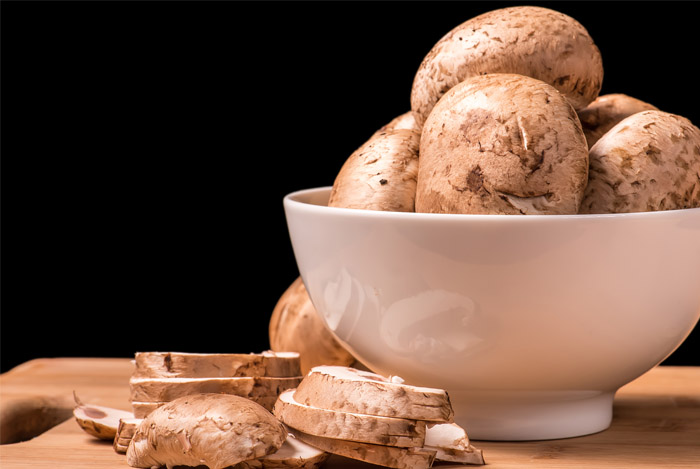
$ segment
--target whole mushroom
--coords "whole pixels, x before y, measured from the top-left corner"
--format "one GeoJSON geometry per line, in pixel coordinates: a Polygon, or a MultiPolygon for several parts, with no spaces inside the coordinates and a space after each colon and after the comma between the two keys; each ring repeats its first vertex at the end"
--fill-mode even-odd
{"type": "Polygon", "coordinates": [[[346,366],[355,362],[355,358],[334,338],[319,316],[309,296],[301,277],[297,277],[282,295],[275,306],[269,324],[269,339],[272,350],[280,352],[298,352],[300,356],[300,364],[302,373],[306,373],[315,366],[322,365],[341,365],[346,366]]]}
{"type": "MultiPolygon", "coordinates": [[[[396,117],[376,132],[347,158],[336,177],[330,195],[328,206],[368,210],[409,212],[414,211],[420,134],[415,125],[412,113],[408,112],[396,117]]],[[[302,279],[298,277],[281,296],[274,309],[269,324],[269,337],[272,350],[300,352],[301,369],[304,374],[316,365],[352,365],[359,368],[367,367],[358,361],[335,339],[319,316],[309,296],[302,279]]]]}
{"type": "Polygon", "coordinates": [[[618,213],[652,211],[700,207],[700,129],[684,117],[666,112],[653,110],[636,113],[622,120],[597,141],[590,150],[590,175],[579,213],[618,213]]]}
{"type": "Polygon", "coordinates": [[[489,74],[469,78],[449,90],[432,110],[422,130],[416,200],[416,212],[491,214],[574,214],[578,211],[588,177],[588,149],[578,117],[568,100],[552,86],[540,80],[516,74],[489,74]]]}
{"type": "Polygon", "coordinates": [[[602,85],[603,71],[601,54],[587,30],[575,19],[565,14],[547,8],[531,6],[515,6],[490,11],[470,19],[456,27],[436,43],[423,60],[415,76],[411,92],[411,107],[418,126],[422,126],[433,107],[448,90],[467,78],[489,73],[511,73],[524,75],[539,79],[553,86],[565,95],[576,109],[582,109],[597,97],[602,85]]]}
{"type": "Polygon", "coordinates": [[[586,137],[589,149],[607,132],[619,122],[623,119],[635,113],[647,110],[658,110],[655,106],[646,102],[622,93],[614,93],[599,96],[585,108],[577,112],[582,125],[584,133],[586,137]]]}
{"type": "Polygon", "coordinates": [[[331,191],[328,206],[369,210],[409,212],[414,211],[420,133],[412,128],[396,128],[401,122],[389,123],[395,127],[377,132],[348,157],[337,175],[331,191]]]}
{"type": "Polygon", "coordinates": [[[207,465],[210,469],[222,469],[248,460],[260,458],[277,451],[287,438],[287,431],[283,424],[268,411],[249,399],[229,394],[202,393],[182,397],[169,402],[150,413],[138,426],[127,449],[127,462],[130,466],[140,468],[207,465]]]}
{"type": "Polygon", "coordinates": [[[420,132],[420,128],[418,127],[414,116],[411,110],[399,115],[394,118],[389,122],[377,130],[373,135],[375,136],[380,133],[384,132],[388,130],[402,129],[415,130],[420,132]]]}

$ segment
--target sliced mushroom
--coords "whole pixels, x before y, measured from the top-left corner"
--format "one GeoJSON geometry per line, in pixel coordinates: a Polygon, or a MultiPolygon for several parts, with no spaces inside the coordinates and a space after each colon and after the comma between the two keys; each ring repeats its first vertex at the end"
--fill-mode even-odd
{"type": "Polygon", "coordinates": [[[159,407],[167,403],[163,401],[155,402],[151,402],[131,401],[131,405],[133,410],[134,417],[140,419],[147,417],[150,413],[159,407]]]}
{"type": "Polygon", "coordinates": [[[249,398],[275,396],[287,389],[295,388],[301,381],[302,376],[278,378],[268,377],[200,378],[130,378],[130,400],[138,402],[169,402],[179,397],[197,393],[224,393],[249,398]]]}
{"type": "Polygon", "coordinates": [[[451,462],[466,464],[484,464],[483,452],[470,443],[466,430],[462,427],[455,423],[439,423],[427,425],[426,436],[424,446],[425,449],[436,451],[436,460],[440,461],[451,462]]]}
{"type": "Polygon", "coordinates": [[[121,454],[125,454],[128,450],[128,444],[124,445],[119,442],[116,439],[113,443],[113,448],[115,452],[121,454]]]}
{"type": "Polygon", "coordinates": [[[119,425],[120,419],[126,419],[134,417],[132,412],[127,411],[110,407],[83,403],[75,396],[77,406],[73,409],[73,414],[79,426],[87,433],[97,438],[107,440],[113,440],[116,436],[119,425]]]}
{"type": "Polygon", "coordinates": [[[292,352],[282,352],[267,351],[257,354],[225,354],[166,352],[139,352],[135,354],[135,370],[131,377],[140,378],[176,378],[221,377],[292,377],[301,375],[299,354],[292,352]]]}
{"type": "Polygon", "coordinates": [[[306,443],[329,453],[377,465],[398,469],[427,469],[431,467],[435,459],[436,452],[419,448],[405,448],[356,442],[310,435],[291,428],[292,434],[298,439],[306,443]]]}
{"type": "Polygon", "coordinates": [[[447,392],[441,389],[414,386],[403,383],[399,377],[391,379],[375,373],[339,366],[319,366],[312,369],[304,378],[296,390],[294,396],[295,401],[308,406],[345,412],[416,420],[439,421],[443,422],[452,420],[454,414],[447,392]]]}
{"type": "Polygon", "coordinates": [[[403,447],[423,447],[426,435],[426,425],[424,421],[370,415],[339,411],[308,406],[297,402],[294,398],[294,390],[289,390],[282,393],[274,407],[273,414],[289,427],[299,430],[308,434],[352,441],[403,447]]]}
{"type": "Polygon", "coordinates": [[[128,446],[133,438],[128,438],[116,437],[114,441],[114,445],[121,448],[128,447],[128,446]]]}
{"type": "Polygon", "coordinates": [[[125,453],[138,427],[143,420],[140,418],[120,418],[116,434],[114,438],[113,445],[115,452],[120,453],[125,453]]]}

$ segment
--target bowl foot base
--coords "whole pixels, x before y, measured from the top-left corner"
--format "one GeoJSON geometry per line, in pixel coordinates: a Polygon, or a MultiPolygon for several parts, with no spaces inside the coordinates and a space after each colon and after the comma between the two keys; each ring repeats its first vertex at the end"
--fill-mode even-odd
{"type": "Polygon", "coordinates": [[[563,391],[554,393],[533,393],[525,397],[520,393],[510,396],[502,394],[478,396],[456,393],[450,395],[455,413],[455,422],[464,428],[471,439],[478,440],[513,441],[560,439],[591,434],[607,429],[611,424],[614,392],[572,391],[563,391]]]}

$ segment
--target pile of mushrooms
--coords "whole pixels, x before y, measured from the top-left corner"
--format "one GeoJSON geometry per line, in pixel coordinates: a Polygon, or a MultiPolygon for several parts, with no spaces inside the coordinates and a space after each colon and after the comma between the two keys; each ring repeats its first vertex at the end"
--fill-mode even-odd
{"type": "Polygon", "coordinates": [[[135,368],[130,381],[133,412],[81,402],[76,396],[75,419],[82,429],[95,438],[112,441],[114,451],[125,455],[129,466],[147,468],[165,466],[206,466],[212,469],[221,469],[234,466],[238,469],[271,469],[286,468],[315,469],[325,462],[331,454],[290,437],[287,429],[271,412],[279,394],[288,389],[293,389],[301,382],[299,353],[290,352],[278,353],[267,351],[259,354],[212,354],[169,352],[140,352],[135,355],[135,368]]]}
{"type": "MultiPolygon", "coordinates": [[[[700,130],[687,119],[622,93],[599,96],[603,79],[602,55],[586,29],[575,19],[546,7],[516,6],[489,11],[457,26],[436,43],[417,69],[410,95],[410,108],[374,132],[342,165],[334,182],[328,206],[383,211],[470,214],[547,215],[638,212],[700,207],[700,130]]],[[[132,412],[78,403],[74,415],[81,427],[93,437],[112,440],[115,451],[126,454],[128,464],[134,467],[207,466],[212,469],[236,468],[320,467],[331,453],[391,468],[430,468],[436,460],[464,464],[484,464],[482,452],[470,444],[466,430],[455,424],[448,395],[444,390],[413,386],[396,377],[385,377],[370,372],[336,341],[314,308],[300,277],[281,296],[269,321],[270,352],[259,354],[138,353],[130,383],[132,412]]]]}
{"type": "MultiPolygon", "coordinates": [[[[316,469],[322,466],[332,454],[373,464],[398,469],[428,469],[437,461],[475,465],[485,464],[482,451],[471,444],[465,429],[453,422],[454,413],[446,390],[406,385],[400,377],[386,377],[364,370],[339,366],[319,366],[311,369],[298,386],[281,392],[271,412],[250,397],[226,393],[190,392],[159,405],[142,418],[135,417],[130,411],[85,404],[76,399],[75,417],[81,428],[95,438],[112,441],[114,450],[125,455],[130,467],[144,468],[204,465],[211,469],[234,467],[238,469],[316,469]]],[[[195,361],[203,370],[222,367],[225,373],[241,369],[241,355],[196,354],[194,360],[186,354],[170,354],[180,356],[178,366],[167,360],[169,372],[193,371],[195,361]]],[[[143,375],[145,362],[159,369],[160,357],[168,354],[145,353],[139,369],[143,375]]],[[[260,372],[258,355],[251,354],[252,368],[260,372]]]]}
{"type": "MultiPolygon", "coordinates": [[[[425,56],[416,73],[410,95],[410,110],[399,115],[381,128],[347,158],[334,181],[328,205],[332,207],[388,211],[469,214],[557,215],[638,212],[700,207],[700,130],[685,117],[659,110],[656,106],[622,93],[602,95],[603,67],[600,51],[584,26],[566,14],[544,7],[516,6],[493,10],[467,20],[444,35],[425,56]]],[[[334,345],[332,353],[306,349],[312,340],[301,340],[294,315],[289,314],[271,330],[272,349],[283,343],[318,363],[347,365],[350,361],[318,318],[317,336],[334,345]]],[[[275,312],[294,302],[314,311],[305,290],[298,288],[280,298],[275,312]]]]}

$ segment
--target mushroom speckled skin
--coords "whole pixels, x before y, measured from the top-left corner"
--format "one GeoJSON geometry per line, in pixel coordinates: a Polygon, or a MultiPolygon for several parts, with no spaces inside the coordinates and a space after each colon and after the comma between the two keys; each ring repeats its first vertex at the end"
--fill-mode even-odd
{"type": "Polygon", "coordinates": [[[370,415],[304,405],[294,400],[294,390],[288,390],[280,395],[272,413],[289,427],[314,435],[360,442],[405,447],[423,447],[426,435],[426,422],[419,420],[370,415]]]}
{"type": "Polygon", "coordinates": [[[319,366],[313,368],[304,378],[294,393],[295,402],[312,407],[331,409],[338,411],[406,419],[445,422],[453,421],[454,413],[447,392],[442,389],[413,386],[406,384],[398,377],[389,378],[372,372],[338,366],[319,366]]]}
{"type": "Polygon", "coordinates": [[[375,132],[374,136],[386,131],[390,130],[399,129],[404,129],[415,130],[420,132],[420,129],[417,125],[412,111],[408,111],[394,118],[375,132]]]}
{"type": "Polygon", "coordinates": [[[590,177],[579,213],[620,213],[667,210],[700,207],[700,130],[686,118],[666,112],[652,110],[635,113],[621,121],[596,142],[590,150],[590,177]]]}
{"type": "Polygon", "coordinates": [[[327,452],[374,465],[397,469],[430,469],[435,461],[436,451],[417,447],[408,448],[351,441],[307,434],[296,429],[290,428],[290,433],[299,440],[327,452]]]}
{"type": "Polygon", "coordinates": [[[301,277],[297,277],[282,295],[275,306],[269,322],[269,340],[273,350],[299,353],[301,362],[301,372],[305,374],[312,368],[319,365],[350,365],[355,362],[355,358],[336,340],[320,318],[309,296],[301,277]]]}
{"type": "Polygon", "coordinates": [[[588,148],[578,117],[568,100],[553,87],[537,79],[515,74],[488,74],[467,79],[447,92],[433,109],[422,130],[416,200],[416,212],[490,214],[574,214],[578,212],[588,177],[588,148]]]}
{"type": "Polygon", "coordinates": [[[580,120],[586,137],[589,149],[608,131],[623,119],[635,113],[647,110],[659,110],[653,105],[633,97],[620,93],[612,93],[599,96],[585,108],[579,111],[578,114],[580,120]]]}
{"type": "Polygon", "coordinates": [[[171,467],[180,465],[193,466],[205,465],[212,469],[221,469],[248,460],[260,458],[277,451],[287,437],[287,429],[272,414],[259,405],[246,398],[225,394],[204,393],[182,397],[166,404],[151,412],[139,425],[127,450],[127,462],[131,467],[147,468],[163,466],[171,467]]]}
{"type": "Polygon", "coordinates": [[[411,107],[419,127],[424,123],[433,106],[446,91],[467,78],[488,73],[515,73],[533,77],[549,83],[565,95],[576,109],[582,109],[597,97],[602,85],[603,69],[601,54],[588,32],[579,22],[567,15],[547,8],[528,6],[517,6],[493,10],[470,19],[456,27],[436,43],[423,60],[415,76],[411,93],[411,107]]]}
{"type": "Polygon", "coordinates": [[[395,128],[377,132],[347,158],[335,179],[327,206],[384,211],[413,212],[414,208],[420,134],[417,130],[400,128],[395,128]]]}

